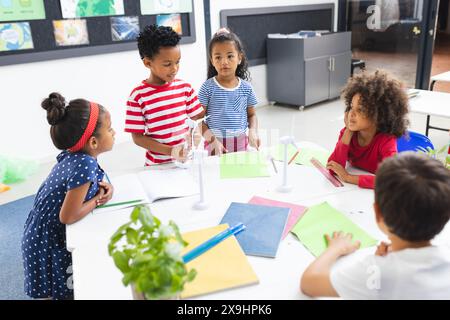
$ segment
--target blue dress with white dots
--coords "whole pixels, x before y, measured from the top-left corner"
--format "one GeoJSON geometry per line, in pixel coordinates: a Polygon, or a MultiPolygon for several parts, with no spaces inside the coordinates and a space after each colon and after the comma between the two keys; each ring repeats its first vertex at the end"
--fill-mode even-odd
{"type": "Polygon", "coordinates": [[[57,157],[57,163],[39,189],[34,200],[34,204],[25,224],[22,242],[22,251],[25,275],[25,293],[34,298],[73,299],[72,270],[72,259],[71,254],[66,248],[66,229],[59,219],[59,214],[67,192],[84,184],[90,182],[91,184],[85,199],[87,201],[94,197],[100,188],[98,182],[103,180],[104,172],[99,166],[95,158],[81,152],[73,153],[64,150],[57,157]]]}

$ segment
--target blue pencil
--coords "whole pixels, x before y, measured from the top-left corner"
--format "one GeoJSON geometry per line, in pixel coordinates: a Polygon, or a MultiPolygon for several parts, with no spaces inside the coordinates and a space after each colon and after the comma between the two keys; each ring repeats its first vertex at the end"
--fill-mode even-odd
{"type": "Polygon", "coordinates": [[[183,257],[183,263],[187,263],[207,251],[221,242],[230,236],[235,235],[242,231],[246,229],[246,226],[242,223],[238,223],[235,227],[231,227],[216,235],[211,238],[193,249],[187,253],[183,257]]]}

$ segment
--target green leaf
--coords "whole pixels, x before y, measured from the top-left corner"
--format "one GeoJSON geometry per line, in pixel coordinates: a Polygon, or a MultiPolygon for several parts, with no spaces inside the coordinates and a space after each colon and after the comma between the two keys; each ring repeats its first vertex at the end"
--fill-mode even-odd
{"type": "Polygon", "coordinates": [[[127,272],[129,273],[125,273],[122,279],[123,284],[126,286],[127,286],[132,282],[134,281],[135,276],[133,272],[127,272]]]}
{"type": "Polygon", "coordinates": [[[122,252],[118,251],[115,251],[112,256],[115,264],[118,269],[123,273],[126,273],[130,271],[130,266],[129,268],[128,261],[129,261],[127,255],[122,252]]]}
{"type": "Polygon", "coordinates": [[[150,213],[150,212],[144,209],[142,209],[139,214],[139,220],[141,223],[143,227],[147,229],[149,233],[153,232],[153,231],[155,227],[155,222],[153,217],[150,213]]]}
{"type": "Polygon", "coordinates": [[[152,268],[152,261],[154,258],[155,257],[151,254],[146,254],[138,253],[134,259],[133,262],[133,266],[139,267],[140,266],[143,264],[148,263],[147,268],[150,269],[152,268]]]}
{"type": "Polygon", "coordinates": [[[123,236],[123,232],[131,225],[131,222],[129,222],[119,227],[117,231],[113,234],[111,238],[111,242],[115,243],[123,236]]]}
{"type": "Polygon", "coordinates": [[[137,244],[138,242],[138,236],[139,238],[138,232],[134,229],[130,227],[128,229],[127,227],[126,234],[128,243],[133,244],[137,244]]]}
{"type": "Polygon", "coordinates": [[[135,206],[130,216],[131,222],[132,220],[135,224],[138,220],[138,219],[141,209],[142,208],[138,205],[139,206],[135,206]]]}
{"type": "Polygon", "coordinates": [[[191,269],[187,275],[187,282],[192,282],[190,281],[194,280],[197,275],[197,273],[196,269],[191,269]]]}
{"type": "Polygon", "coordinates": [[[449,146],[445,145],[436,152],[439,154],[444,153],[447,149],[449,146]]]}

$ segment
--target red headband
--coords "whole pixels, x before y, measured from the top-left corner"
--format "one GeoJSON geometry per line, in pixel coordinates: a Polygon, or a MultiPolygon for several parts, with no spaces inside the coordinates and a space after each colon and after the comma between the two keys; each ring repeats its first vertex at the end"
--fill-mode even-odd
{"type": "Polygon", "coordinates": [[[68,150],[72,152],[76,152],[82,149],[86,143],[87,141],[92,135],[95,129],[97,123],[99,112],[99,108],[97,104],[93,102],[90,102],[90,111],[89,120],[86,128],[84,132],[81,137],[75,145],[68,149],[68,150]]]}

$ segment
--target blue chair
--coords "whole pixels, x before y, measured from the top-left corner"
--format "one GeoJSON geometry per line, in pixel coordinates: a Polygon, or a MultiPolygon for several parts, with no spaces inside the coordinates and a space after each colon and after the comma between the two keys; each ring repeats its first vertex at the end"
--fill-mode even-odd
{"type": "Polygon", "coordinates": [[[434,146],[428,137],[419,133],[410,131],[403,136],[397,139],[397,146],[398,152],[410,151],[423,152],[427,152],[435,149],[434,146]]]}

